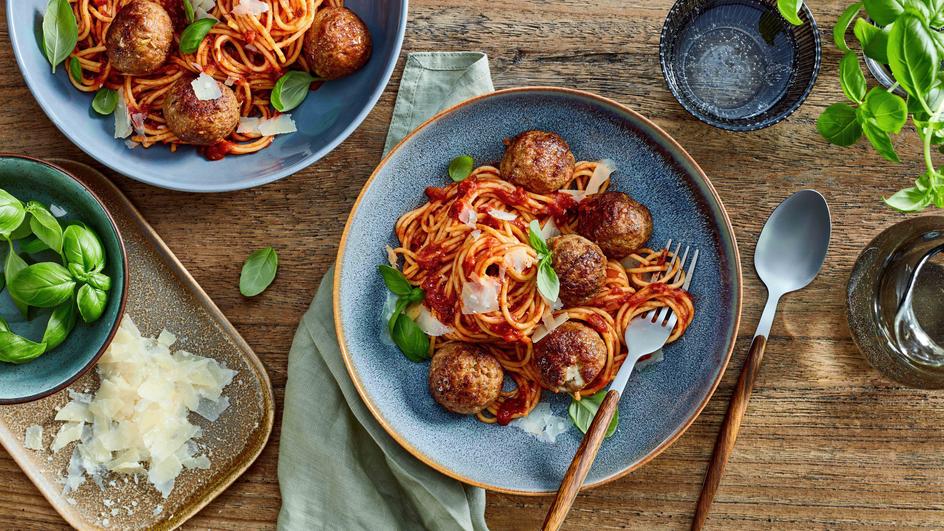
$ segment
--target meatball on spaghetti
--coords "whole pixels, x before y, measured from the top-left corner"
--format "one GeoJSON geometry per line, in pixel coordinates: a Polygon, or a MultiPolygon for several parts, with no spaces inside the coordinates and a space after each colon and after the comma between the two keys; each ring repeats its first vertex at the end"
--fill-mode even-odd
{"type": "Polygon", "coordinates": [[[214,99],[202,100],[198,98],[192,85],[193,77],[183,77],[172,86],[163,103],[163,112],[169,128],[181,140],[190,144],[208,146],[219,142],[231,134],[236,128],[240,120],[239,104],[233,91],[225,84],[215,81],[220,92],[220,96],[214,99]]]}
{"type": "Polygon", "coordinates": [[[144,75],[153,73],[166,62],[174,42],[174,27],[171,18],[163,6],[150,0],[135,0],[118,11],[106,34],[106,51],[112,67],[122,73],[130,75],[144,75]]]}
{"type": "Polygon", "coordinates": [[[535,344],[534,351],[536,364],[540,372],[541,383],[544,388],[557,393],[563,392],[576,393],[583,389],[599,375],[606,363],[607,351],[606,346],[598,333],[589,327],[577,322],[569,321],[562,324],[547,336],[535,344]]]}
{"type": "Polygon", "coordinates": [[[609,258],[621,259],[638,250],[648,241],[652,232],[652,218],[648,208],[633,199],[625,193],[609,191],[593,195],[579,204],[577,232],[596,243],[609,258]]]}
{"type": "Polygon", "coordinates": [[[606,275],[606,258],[599,246],[584,237],[574,234],[552,238],[547,242],[552,254],[552,265],[559,278],[560,286],[560,298],[565,306],[576,306],[593,295],[603,286],[606,275]]]}
{"type": "Polygon", "coordinates": [[[303,49],[308,66],[316,76],[329,80],[336,79],[349,75],[363,67],[367,62],[372,52],[372,40],[366,25],[353,11],[342,7],[327,7],[317,12],[313,25],[306,34],[303,49]]]}
{"type": "Polygon", "coordinates": [[[575,158],[566,141],[557,133],[532,130],[521,133],[511,140],[506,142],[507,146],[500,164],[500,173],[503,178],[531,192],[544,194],[557,191],[573,179],[575,167],[575,158]]]}
{"type": "Polygon", "coordinates": [[[498,398],[504,379],[504,372],[498,360],[479,346],[461,342],[453,342],[445,344],[438,348],[431,361],[429,371],[429,389],[434,399],[447,410],[461,414],[476,414],[498,398]]]}

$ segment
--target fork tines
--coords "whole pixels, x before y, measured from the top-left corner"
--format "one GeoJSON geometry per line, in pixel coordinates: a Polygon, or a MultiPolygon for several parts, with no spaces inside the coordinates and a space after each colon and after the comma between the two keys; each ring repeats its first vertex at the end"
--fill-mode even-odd
{"type": "MultiPolygon", "coordinates": [[[[667,271],[671,272],[677,265],[677,271],[674,277],[670,282],[666,279],[666,283],[675,283],[681,279],[683,274],[685,275],[682,289],[687,290],[690,284],[700,251],[696,247],[692,254],[691,261],[687,263],[689,254],[692,249],[691,245],[686,245],[683,253],[679,258],[679,253],[682,245],[680,241],[676,246],[674,252],[671,250],[672,240],[669,240],[664,248],[673,255],[672,261],[667,271]]],[[[643,317],[654,322],[664,322],[671,313],[671,309],[667,306],[660,309],[654,309],[644,315],[643,317]]],[[[652,279],[653,282],[658,281],[658,276],[662,273],[654,273],[652,279]]],[[[674,319],[670,319],[672,326],[674,326],[674,319]]],[[[664,324],[668,326],[669,322],[664,324]]]]}

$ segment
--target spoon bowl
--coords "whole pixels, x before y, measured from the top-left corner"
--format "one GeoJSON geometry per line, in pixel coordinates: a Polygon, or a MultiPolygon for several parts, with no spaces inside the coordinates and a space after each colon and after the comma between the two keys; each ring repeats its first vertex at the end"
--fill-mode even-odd
{"type": "Polygon", "coordinates": [[[829,208],[823,196],[814,190],[801,190],[783,201],[770,216],[761,233],[755,251],[754,261],[757,274],[767,287],[771,295],[781,295],[804,288],[816,277],[825,259],[831,234],[831,222],[829,208]]]}

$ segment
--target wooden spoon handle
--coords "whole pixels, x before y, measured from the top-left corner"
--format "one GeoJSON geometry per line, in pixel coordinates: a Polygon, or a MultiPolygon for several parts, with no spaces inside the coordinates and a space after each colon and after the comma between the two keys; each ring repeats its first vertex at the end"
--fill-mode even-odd
{"type": "Polygon", "coordinates": [[[577,451],[573,460],[565,475],[558,492],[544,522],[543,527],[544,531],[556,531],[561,527],[596,457],[611,421],[616,411],[619,400],[619,392],[611,389],[606,395],[599,408],[577,451]]]}
{"type": "Polygon", "coordinates": [[[711,461],[704,482],[700,497],[698,501],[691,529],[697,531],[702,529],[709,512],[714,496],[719,486],[728,459],[733,450],[739,430],[762,360],[766,344],[766,336],[756,336],[753,341],[747,359],[741,372],[724,421],[714,449],[711,461]]]}

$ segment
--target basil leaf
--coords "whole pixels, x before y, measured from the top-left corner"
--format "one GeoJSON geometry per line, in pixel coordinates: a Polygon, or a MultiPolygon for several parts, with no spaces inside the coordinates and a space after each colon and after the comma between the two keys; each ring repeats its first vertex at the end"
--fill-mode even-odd
{"type": "Polygon", "coordinates": [[[0,189],[0,236],[8,236],[20,227],[23,222],[26,215],[26,211],[22,203],[16,198],[4,190],[0,189]]]}
{"type": "Polygon", "coordinates": [[[394,342],[407,358],[415,362],[419,362],[429,359],[429,338],[411,318],[401,313],[394,323],[393,330],[391,335],[394,342]]]}
{"type": "Polygon", "coordinates": [[[847,98],[857,103],[862,103],[866,93],[866,81],[858,60],[857,54],[851,51],[846,53],[840,62],[840,84],[843,91],[847,98]]]}
{"type": "Polygon", "coordinates": [[[44,243],[51,249],[61,255],[63,242],[63,231],[58,221],[49,211],[45,206],[35,201],[31,201],[26,204],[26,209],[31,215],[30,224],[32,232],[44,243]]]}
{"type": "Polygon", "coordinates": [[[194,23],[195,14],[193,6],[190,0],[182,0],[183,8],[187,24],[194,23]]]}
{"type": "Polygon", "coordinates": [[[461,155],[451,160],[448,169],[448,173],[451,179],[455,182],[460,182],[466,179],[471,173],[473,171],[474,161],[472,157],[468,155],[461,155]]]}
{"type": "Polygon", "coordinates": [[[87,283],[95,288],[106,292],[110,291],[111,285],[111,278],[107,275],[98,272],[94,272],[87,276],[87,283]]]}
{"type": "Polygon", "coordinates": [[[74,56],[71,56],[69,62],[69,70],[71,77],[77,81],[82,81],[83,77],[81,64],[78,58],[74,56]]]}
{"type": "Polygon", "coordinates": [[[780,13],[783,18],[793,25],[798,26],[802,25],[803,21],[799,18],[798,14],[803,4],[803,0],[777,0],[777,6],[780,13]]]}
{"type": "Polygon", "coordinates": [[[862,134],[862,129],[857,117],[855,109],[845,103],[837,103],[827,107],[817,120],[817,129],[824,138],[831,143],[840,146],[850,146],[858,141],[862,134]]]}
{"type": "Polygon", "coordinates": [[[5,330],[0,330],[0,362],[19,364],[27,362],[32,360],[43,354],[46,350],[47,345],[44,343],[36,343],[13,333],[8,328],[5,330]]]}
{"type": "Polygon", "coordinates": [[[854,17],[856,17],[863,6],[862,2],[857,2],[847,7],[838,19],[833,29],[833,38],[836,47],[844,52],[848,52],[852,51],[847,44],[845,36],[854,17]]]}
{"type": "Polygon", "coordinates": [[[20,272],[28,267],[27,263],[15,252],[12,241],[8,241],[9,248],[4,265],[4,273],[5,281],[13,301],[16,306],[20,311],[24,318],[28,316],[28,305],[18,298],[10,289],[14,279],[20,272]]]}
{"type": "Polygon", "coordinates": [[[51,249],[44,241],[37,238],[33,238],[20,244],[20,252],[26,254],[34,255],[51,249]]]}
{"type": "Polygon", "coordinates": [[[414,288],[406,298],[411,303],[415,302],[419,302],[423,301],[425,297],[425,291],[419,288],[414,288]]]}
{"type": "Polygon", "coordinates": [[[306,98],[310,91],[310,84],[318,79],[306,72],[295,70],[291,70],[284,74],[276,83],[270,95],[270,101],[274,108],[281,112],[287,112],[299,106],[306,98]]]}
{"type": "Polygon", "coordinates": [[[923,96],[934,84],[939,68],[939,60],[936,48],[927,28],[920,19],[910,14],[904,14],[896,22],[889,35],[888,52],[888,63],[896,80],[906,92],[913,96],[923,96]]]}
{"type": "Polygon", "coordinates": [[[14,240],[22,239],[27,237],[31,235],[32,233],[30,226],[29,220],[31,216],[27,213],[23,220],[18,228],[13,231],[9,236],[9,239],[14,240]]]}
{"type": "Polygon", "coordinates": [[[878,153],[882,155],[887,160],[894,162],[901,162],[895,150],[888,133],[882,130],[875,122],[874,118],[863,124],[863,130],[867,139],[868,139],[878,153]]]}
{"type": "Polygon", "coordinates": [[[864,6],[869,17],[880,26],[885,26],[895,21],[904,11],[903,2],[899,0],[863,0],[864,6]]]}
{"type": "Polygon", "coordinates": [[[385,284],[391,292],[400,297],[410,296],[413,287],[399,270],[388,265],[379,265],[378,269],[383,278],[385,284]]]}
{"type": "Polygon", "coordinates": [[[866,96],[864,105],[875,120],[877,126],[884,131],[890,133],[899,133],[907,120],[908,112],[906,102],[902,98],[879,87],[874,87],[866,96]]]}
{"type": "MultiPolygon", "coordinates": [[[[595,394],[578,400],[572,399],[571,403],[568,408],[568,412],[572,422],[582,433],[586,434],[606,394],[607,390],[602,390],[595,394]]],[[[604,437],[611,437],[615,432],[619,422],[619,413],[617,409],[604,437]]]]}
{"type": "Polygon", "coordinates": [[[541,228],[539,222],[536,220],[532,220],[529,225],[529,243],[534,250],[538,253],[539,258],[543,255],[549,255],[550,252],[541,234],[541,228]]]}
{"type": "Polygon", "coordinates": [[[12,331],[8,324],[6,320],[1,317],[0,318],[0,332],[10,332],[12,331]]]}
{"type": "Polygon", "coordinates": [[[278,267],[278,257],[276,251],[271,247],[267,247],[256,251],[250,254],[243,266],[241,273],[239,285],[240,291],[245,297],[253,297],[265,291],[273,281],[276,275],[278,267]]]}
{"type": "Polygon", "coordinates": [[[907,188],[900,191],[888,198],[883,199],[886,205],[896,210],[903,212],[912,212],[921,210],[928,206],[931,201],[930,190],[923,191],[916,188],[907,188]]]}
{"type": "Polygon", "coordinates": [[[107,302],[107,295],[104,291],[94,288],[86,283],[79,290],[76,296],[76,304],[80,315],[85,323],[92,323],[98,320],[103,313],[107,302]]]}
{"type": "Polygon", "coordinates": [[[71,298],[54,308],[50,317],[43,335],[42,340],[46,345],[46,351],[54,349],[64,342],[76,325],[78,314],[75,301],[71,298]]]}
{"type": "Polygon", "coordinates": [[[861,18],[856,21],[853,31],[861,46],[866,56],[884,64],[888,64],[888,39],[891,28],[887,27],[883,30],[861,18]]]}
{"type": "Polygon", "coordinates": [[[179,48],[182,53],[189,54],[195,53],[199,48],[200,45],[213,27],[218,21],[212,18],[203,18],[188,25],[181,34],[179,48]]]}
{"type": "Polygon", "coordinates": [[[389,321],[388,326],[388,330],[392,338],[394,332],[394,328],[397,321],[400,316],[406,308],[409,303],[407,299],[403,298],[399,298],[397,302],[393,313],[389,321]]]}
{"type": "Polygon", "coordinates": [[[58,263],[50,262],[44,262],[28,266],[13,277],[12,281],[8,280],[8,288],[13,296],[30,306],[45,308],[52,308],[70,299],[75,290],[76,283],[67,269],[58,263]]]}
{"type": "Polygon", "coordinates": [[[75,224],[67,227],[63,233],[62,254],[67,265],[76,264],[82,267],[82,271],[89,273],[101,270],[105,264],[105,251],[97,235],[90,229],[83,225],[75,224]]]}
{"type": "Polygon", "coordinates": [[[95,112],[104,116],[112,115],[115,111],[117,107],[119,98],[118,92],[114,90],[106,88],[98,90],[92,101],[92,107],[95,112]]]}
{"type": "Polygon", "coordinates": [[[52,67],[52,72],[55,73],[56,67],[68,57],[74,49],[78,40],[78,28],[76,19],[68,0],[49,0],[44,14],[42,26],[43,32],[43,50],[52,67]]]}
{"type": "Polygon", "coordinates": [[[551,255],[546,255],[541,261],[539,266],[537,280],[538,290],[545,299],[549,301],[556,301],[559,295],[560,284],[559,279],[552,265],[551,255]]]}

